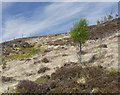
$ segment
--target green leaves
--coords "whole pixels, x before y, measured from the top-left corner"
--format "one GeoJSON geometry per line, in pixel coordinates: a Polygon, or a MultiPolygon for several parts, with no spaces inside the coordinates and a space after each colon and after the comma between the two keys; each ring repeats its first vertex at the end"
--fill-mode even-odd
{"type": "Polygon", "coordinates": [[[120,15],[117,14],[114,16],[118,17],[120,15]]]}
{"type": "Polygon", "coordinates": [[[108,20],[110,21],[113,17],[114,16],[108,15],[108,20]]]}
{"type": "Polygon", "coordinates": [[[2,65],[2,69],[5,69],[6,67],[6,62],[3,62],[2,65]]]}
{"type": "Polygon", "coordinates": [[[81,44],[85,43],[85,42],[88,38],[88,34],[89,30],[88,29],[88,25],[86,19],[80,19],[80,21],[79,22],[75,22],[75,23],[71,29],[71,31],[70,32],[72,41],[78,43],[83,43],[81,44]]]}

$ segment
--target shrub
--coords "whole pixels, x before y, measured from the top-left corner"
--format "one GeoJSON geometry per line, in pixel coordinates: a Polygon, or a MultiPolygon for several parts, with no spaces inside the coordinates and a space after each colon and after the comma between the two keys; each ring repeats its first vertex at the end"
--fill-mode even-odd
{"type": "Polygon", "coordinates": [[[107,21],[107,17],[105,15],[104,20],[105,23],[107,21]]]}
{"type": "Polygon", "coordinates": [[[53,80],[49,83],[51,84],[49,85],[51,89],[55,89],[53,88],[57,87],[57,84],[55,80],[53,80]]]}
{"type": "Polygon", "coordinates": [[[6,67],[6,62],[3,62],[2,65],[2,69],[5,69],[6,67]]]}
{"type": "Polygon", "coordinates": [[[97,19],[97,25],[101,24],[100,23],[99,19],[98,21],[97,19]]]}
{"type": "Polygon", "coordinates": [[[102,69],[106,69],[101,66],[99,66],[87,67],[83,68],[77,64],[74,64],[70,63],[72,64],[62,66],[62,67],[57,70],[55,70],[57,71],[50,76],[52,77],[47,76],[43,76],[39,78],[34,82],[33,81],[25,80],[20,81],[17,87],[17,91],[23,93],[48,93],[48,95],[54,93],[91,93],[91,90],[93,94],[94,93],[117,93],[118,91],[118,81],[119,75],[118,77],[118,72],[111,72],[108,74],[102,69]],[[81,78],[83,77],[85,78],[85,82],[84,83],[78,82],[76,81],[81,78]],[[96,88],[98,89],[96,91],[92,91],[92,90],[96,88]]]}
{"type": "Polygon", "coordinates": [[[114,16],[108,15],[108,20],[110,21],[113,17],[114,16]]]}
{"type": "Polygon", "coordinates": [[[44,68],[40,68],[38,71],[38,74],[43,73],[48,70],[50,70],[50,68],[46,67],[42,67],[44,68]]]}
{"type": "Polygon", "coordinates": [[[36,53],[35,47],[34,49],[33,47],[31,53],[34,54],[36,53]]]}
{"type": "Polygon", "coordinates": [[[41,61],[45,63],[48,63],[50,61],[46,58],[43,58],[41,61]]]}
{"type": "Polygon", "coordinates": [[[13,81],[16,80],[12,78],[14,77],[10,77],[2,76],[2,82],[6,82],[13,81]]]}
{"type": "Polygon", "coordinates": [[[17,91],[21,93],[47,93],[49,91],[49,87],[45,84],[45,85],[38,84],[32,81],[28,80],[22,80],[18,83],[17,87],[16,91],[17,91]]]}
{"type": "Polygon", "coordinates": [[[119,15],[117,14],[114,16],[119,17],[119,15]]]}

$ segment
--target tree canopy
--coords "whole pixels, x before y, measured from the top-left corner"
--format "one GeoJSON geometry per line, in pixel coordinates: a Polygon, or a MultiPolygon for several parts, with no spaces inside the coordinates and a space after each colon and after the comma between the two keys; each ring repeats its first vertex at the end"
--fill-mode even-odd
{"type": "Polygon", "coordinates": [[[80,44],[86,43],[84,42],[88,39],[88,35],[89,29],[88,28],[88,24],[86,20],[87,19],[80,19],[80,21],[79,22],[75,22],[75,23],[71,29],[71,31],[70,32],[72,41],[76,43],[82,43],[80,44]]]}

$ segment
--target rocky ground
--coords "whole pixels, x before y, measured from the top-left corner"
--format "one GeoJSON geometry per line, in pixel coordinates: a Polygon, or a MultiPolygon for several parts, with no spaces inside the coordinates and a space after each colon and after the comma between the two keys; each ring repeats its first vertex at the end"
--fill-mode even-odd
{"type": "Polygon", "coordinates": [[[17,92],[26,93],[31,91],[31,93],[34,92],[38,93],[42,92],[47,93],[76,93],[74,92],[83,93],[100,93],[111,92],[113,93],[118,92],[118,56],[118,39],[120,36],[120,24],[118,23],[120,19],[114,19],[113,21],[107,22],[103,24],[92,26],[90,26],[91,31],[89,40],[83,45],[82,52],[82,62],[80,65],[78,58],[79,51],[78,46],[78,44],[72,42],[70,38],[70,34],[68,33],[58,34],[54,35],[50,35],[39,37],[26,38],[13,40],[8,42],[2,43],[2,51],[3,56],[1,58],[2,62],[1,63],[1,67],[2,67],[0,71],[2,76],[1,79],[2,79],[2,83],[0,87],[0,92],[10,92],[8,93],[17,92]]]}

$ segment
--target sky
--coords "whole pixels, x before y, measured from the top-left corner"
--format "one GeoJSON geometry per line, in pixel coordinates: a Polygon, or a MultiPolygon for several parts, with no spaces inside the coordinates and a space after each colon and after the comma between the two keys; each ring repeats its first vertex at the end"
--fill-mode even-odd
{"type": "Polygon", "coordinates": [[[80,20],[80,18],[86,18],[88,21],[88,25],[95,25],[97,21],[98,20],[102,20],[106,14],[109,14],[112,7],[114,10],[114,11],[113,15],[118,14],[118,3],[116,2],[2,2],[2,33],[0,34],[0,38],[2,38],[2,42],[5,41],[11,40],[15,38],[20,38],[23,36],[24,37],[39,36],[53,34],[70,32],[70,28],[72,27],[75,22],[80,20]]]}

